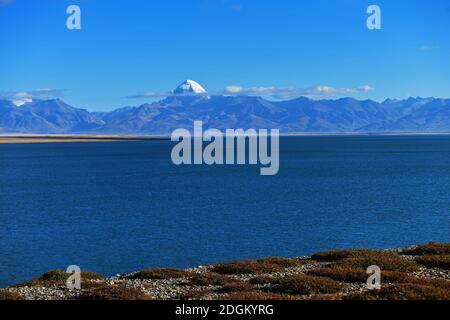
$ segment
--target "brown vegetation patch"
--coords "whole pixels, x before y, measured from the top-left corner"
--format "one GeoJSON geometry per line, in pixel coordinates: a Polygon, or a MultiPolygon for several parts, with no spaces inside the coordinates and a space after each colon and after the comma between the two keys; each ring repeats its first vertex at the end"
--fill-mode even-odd
{"type": "Polygon", "coordinates": [[[311,259],[318,261],[325,262],[331,262],[340,261],[340,260],[354,256],[357,254],[367,250],[359,249],[347,249],[345,250],[331,250],[323,251],[316,253],[311,256],[311,259]]]}
{"type": "Polygon", "coordinates": [[[300,262],[297,260],[292,259],[274,258],[266,258],[258,260],[245,260],[241,261],[231,262],[220,264],[213,266],[212,271],[217,273],[224,274],[261,274],[270,273],[282,270],[291,267],[298,265],[300,262]]]}
{"type": "Polygon", "coordinates": [[[261,285],[270,284],[276,283],[277,279],[273,276],[265,275],[259,275],[261,276],[256,276],[250,279],[249,282],[249,283],[257,285],[261,285]]]}
{"type": "Polygon", "coordinates": [[[335,250],[320,252],[313,255],[312,259],[320,261],[334,262],[334,266],[353,269],[365,269],[372,265],[378,265],[382,270],[397,271],[412,271],[417,270],[418,267],[416,263],[402,258],[401,256],[394,252],[377,250],[355,249],[349,249],[347,250],[335,250]]]}
{"type": "Polygon", "coordinates": [[[278,294],[274,293],[257,291],[247,291],[245,292],[234,292],[227,295],[222,298],[222,300],[226,300],[243,301],[245,300],[250,301],[267,300],[265,301],[287,300],[292,300],[295,298],[291,296],[278,294]]]}
{"type": "Polygon", "coordinates": [[[187,278],[192,276],[193,274],[192,272],[178,269],[168,268],[161,269],[147,269],[125,277],[126,279],[139,280],[151,279],[153,280],[172,279],[187,278]]]}
{"type": "Polygon", "coordinates": [[[212,271],[217,273],[226,274],[255,274],[268,273],[277,270],[282,269],[269,263],[258,263],[257,261],[249,260],[243,261],[231,262],[220,264],[213,266],[212,271]]]}
{"type": "Polygon", "coordinates": [[[298,274],[285,277],[277,281],[277,287],[273,289],[278,293],[299,295],[320,294],[326,294],[337,293],[344,287],[339,283],[329,278],[325,277],[318,277],[301,274],[298,274]]]}
{"type": "Polygon", "coordinates": [[[416,262],[426,267],[431,268],[439,268],[443,269],[450,270],[450,254],[445,254],[447,255],[427,255],[421,256],[416,259],[416,262]]]}
{"type": "Polygon", "coordinates": [[[0,290],[0,301],[4,301],[21,300],[25,300],[25,298],[18,293],[5,290],[0,290]]]}
{"type": "Polygon", "coordinates": [[[416,255],[450,255],[450,243],[442,243],[430,242],[430,243],[422,245],[419,246],[411,250],[409,250],[405,251],[405,254],[416,255]]]}
{"type": "MultiPolygon", "coordinates": [[[[45,273],[41,276],[30,281],[18,284],[13,287],[33,287],[37,286],[44,287],[49,287],[65,285],[67,280],[72,275],[62,270],[52,270],[45,273]]],[[[82,271],[81,276],[82,286],[84,280],[97,280],[105,278],[99,274],[94,272],[82,271]]]]}
{"type": "Polygon", "coordinates": [[[229,281],[228,281],[221,287],[219,291],[222,292],[226,293],[239,292],[245,292],[252,291],[255,287],[251,284],[242,280],[234,279],[229,281]]]}
{"type": "Polygon", "coordinates": [[[442,289],[447,291],[450,292],[450,280],[442,279],[425,278],[419,277],[415,277],[411,276],[404,280],[403,283],[405,283],[419,285],[424,286],[428,286],[442,289]]]}
{"type": "Polygon", "coordinates": [[[450,300],[450,291],[441,288],[430,286],[414,284],[407,283],[409,284],[400,284],[382,287],[382,290],[371,290],[360,293],[353,293],[344,298],[347,300],[450,300]]]}
{"type": "Polygon", "coordinates": [[[214,291],[210,289],[202,289],[200,290],[192,289],[183,293],[180,298],[182,300],[200,300],[205,298],[205,297],[214,293],[214,291]]]}
{"type": "MultiPolygon", "coordinates": [[[[391,271],[382,271],[382,274],[381,278],[382,284],[412,284],[430,286],[438,287],[443,289],[450,290],[450,281],[442,279],[433,279],[414,276],[405,272],[391,271]]],[[[354,283],[365,284],[370,275],[365,273],[364,269],[357,269],[337,267],[333,267],[331,268],[325,268],[309,271],[305,274],[312,276],[328,277],[336,281],[348,283],[354,283]]]]}
{"type": "Polygon", "coordinates": [[[303,263],[302,262],[302,261],[298,259],[294,259],[277,257],[268,257],[257,260],[258,263],[263,264],[269,264],[275,266],[277,266],[283,268],[292,268],[298,266],[303,263]]]}
{"type": "Polygon", "coordinates": [[[213,272],[207,272],[205,273],[197,274],[189,278],[190,283],[197,286],[217,286],[224,285],[230,278],[221,274],[213,272]]]}
{"type": "Polygon", "coordinates": [[[89,289],[85,290],[85,292],[78,297],[78,300],[153,300],[153,298],[145,294],[140,290],[119,285],[110,286],[106,285],[94,285],[89,289]]]}
{"type": "Polygon", "coordinates": [[[309,270],[306,274],[311,276],[326,277],[330,278],[336,281],[350,283],[365,283],[369,276],[363,269],[359,269],[340,267],[336,267],[334,268],[325,268],[314,270],[309,270]]]}
{"type": "Polygon", "coordinates": [[[381,279],[382,283],[406,283],[410,281],[412,280],[410,279],[415,279],[415,277],[405,272],[397,271],[382,271],[382,275],[381,279]]]}
{"type": "Polygon", "coordinates": [[[83,271],[81,273],[81,281],[88,280],[99,280],[104,279],[104,276],[95,272],[83,271]]]}
{"type": "Polygon", "coordinates": [[[410,272],[418,270],[418,265],[413,261],[409,261],[403,258],[396,253],[388,252],[380,252],[378,253],[346,258],[334,263],[334,266],[338,267],[358,269],[362,269],[366,270],[370,266],[375,265],[381,268],[381,270],[387,271],[391,271],[410,272]]]}

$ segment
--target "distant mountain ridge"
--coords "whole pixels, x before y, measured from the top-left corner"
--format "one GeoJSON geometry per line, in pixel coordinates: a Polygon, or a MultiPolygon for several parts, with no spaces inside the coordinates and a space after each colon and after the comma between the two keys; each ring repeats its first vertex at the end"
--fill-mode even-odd
{"type": "Polygon", "coordinates": [[[75,108],[58,99],[51,100],[37,100],[18,107],[8,101],[0,101],[0,132],[7,133],[38,133],[42,134],[49,133],[72,133],[89,131],[97,128],[103,125],[103,121],[94,116],[86,110],[75,108]]]}
{"type": "MultiPolygon", "coordinates": [[[[274,128],[279,129],[283,133],[302,133],[385,132],[450,132],[450,99],[424,98],[419,97],[402,100],[388,99],[381,103],[371,100],[358,100],[351,98],[344,98],[333,100],[314,100],[304,97],[286,101],[270,101],[260,97],[250,96],[197,95],[187,96],[172,95],[160,101],[135,107],[125,107],[109,112],[93,113],[69,105],[59,99],[33,101],[18,107],[12,101],[0,100],[0,133],[73,134],[79,133],[94,134],[169,134],[177,128],[191,129],[195,120],[202,120],[205,128],[241,128],[245,129],[274,128]]],[[[190,91],[190,87],[183,88],[190,91]]]]}

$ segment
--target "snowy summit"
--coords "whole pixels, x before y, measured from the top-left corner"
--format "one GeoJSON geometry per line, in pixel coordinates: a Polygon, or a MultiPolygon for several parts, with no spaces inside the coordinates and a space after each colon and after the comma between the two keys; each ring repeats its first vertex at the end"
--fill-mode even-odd
{"type": "Polygon", "coordinates": [[[174,90],[173,89],[173,94],[206,94],[207,92],[198,82],[191,80],[187,80],[181,84],[174,90]]]}

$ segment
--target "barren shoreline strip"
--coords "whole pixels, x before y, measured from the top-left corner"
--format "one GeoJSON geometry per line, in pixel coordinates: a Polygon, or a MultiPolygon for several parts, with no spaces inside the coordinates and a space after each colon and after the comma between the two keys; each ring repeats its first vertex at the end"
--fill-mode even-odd
{"type": "Polygon", "coordinates": [[[0,144],[17,144],[40,143],[57,143],[84,142],[88,143],[97,142],[110,142],[133,141],[158,140],[167,140],[171,138],[167,136],[109,136],[75,135],[16,135],[14,136],[10,135],[6,136],[0,135],[0,144]]]}
{"type": "MultiPolygon", "coordinates": [[[[170,140],[170,134],[133,136],[123,135],[85,135],[79,134],[70,135],[48,134],[18,134],[14,135],[8,134],[0,134],[0,144],[17,144],[40,143],[49,143],[92,142],[109,142],[134,141],[170,140]]],[[[450,132],[394,132],[372,133],[367,133],[363,132],[359,133],[352,132],[332,133],[316,133],[313,132],[309,133],[282,133],[278,136],[286,138],[293,137],[344,137],[383,136],[445,136],[450,135],[450,132]]]]}

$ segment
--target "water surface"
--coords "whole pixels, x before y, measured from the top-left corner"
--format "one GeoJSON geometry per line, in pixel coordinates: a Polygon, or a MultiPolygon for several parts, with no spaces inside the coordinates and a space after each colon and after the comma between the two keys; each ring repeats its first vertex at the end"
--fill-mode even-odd
{"type": "Polygon", "coordinates": [[[27,280],[51,269],[64,268],[72,264],[108,275],[151,267],[187,267],[227,260],[268,256],[293,256],[306,255],[322,249],[354,247],[387,248],[432,241],[450,241],[450,136],[423,136],[375,137],[328,137],[286,138],[281,140],[280,171],[276,177],[259,176],[259,166],[174,166],[170,159],[171,141],[0,145],[0,287],[27,280]]]}

